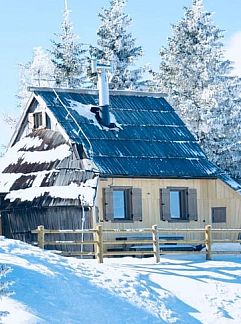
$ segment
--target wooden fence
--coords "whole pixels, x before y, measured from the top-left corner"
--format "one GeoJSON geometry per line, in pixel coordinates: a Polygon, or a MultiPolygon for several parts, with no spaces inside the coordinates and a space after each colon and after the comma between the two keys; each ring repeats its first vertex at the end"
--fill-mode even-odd
{"type": "Polygon", "coordinates": [[[139,256],[152,255],[155,257],[156,263],[160,263],[160,254],[181,253],[200,253],[205,254],[207,260],[212,260],[212,254],[222,253],[225,254],[229,253],[231,254],[236,253],[241,254],[241,251],[212,251],[212,243],[241,243],[241,239],[240,235],[241,229],[212,229],[211,225],[208,225],[201,229],[168,229],[158,228],[157,225],[153,225],[152,228],[140,229],[127,229],[123,230],[115,229],[103,229],[102,225],[97,225],[95,229],[73,230],[53,230],[45,229],[44,226],[40,226],[35,230],[32,231],[33,234],[37,234],[37,245],[44,250],[45,245],[52,246],[70,245],[80,246],[80,251],[66,252],[61,253],[62,255],[69,256],[82,256],[86,255],[95,257],[99,263],[103,263],[104,257],[113,256],[139,256]],[[93,239],[87,240],[73,240],[69,241],[45,240],[45,234],[83,234],[93,234],[93,239]],[[204,233],[204,240],[190,240],[178,239],[166,240],[160,239],[160,233],[192,233],[204,233]],[[178,246],[174,244],[187,244],[192,245],[201,244],[207,249],[200,251],[173,251],[163,251],[161,247],[166,244],[178,246]],[[212,233],[231,233],[236,235],[237,239],[212,239],[212,233]],[[114,249],[105,249],[105,245],[114,246],[134,246],[144,247],[143,249],[131,250],[126,249],[122,250],[114,249]],[[83,245],[94,245],[94,252],[89,252],[83,251],[83,245]],[[124,234],[127,240],[117,240],[116,236],[124,234]],[[116,239],[105,239],[105,234],[109,234],[116,239]],[[133,234],[138,236],[136,240],[132,239],[133,234]],[[150,235],[150,239],[146,239],[145,234],[150,235]],[[145,246],[152,247],[152,249],[145,249],[145,246]],[[162,245],[160,247],[160,241],[162,245]]]}

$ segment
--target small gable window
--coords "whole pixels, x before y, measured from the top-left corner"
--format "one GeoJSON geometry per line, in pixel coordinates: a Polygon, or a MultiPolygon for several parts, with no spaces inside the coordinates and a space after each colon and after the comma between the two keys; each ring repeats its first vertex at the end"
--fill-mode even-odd
{"type": "Polygon", "coordinates": [[[38,112],[30,113],[28,115],[29,128],[30,130],[34,129],[45,128],[51,129],[51,124],[50,119],[46,113],[47,112],[41,111],[36,111],[38,112]]]}
{"type": "Polygon", "coordinates": [[[161,208],[161,219],[171,221],[184,221],[197,220],[197,194],[196,189],[184,188],[174,188],[170,187],[170,188],[161,189],[160,196],[161,208]]]}
{"type": "Polygon", "coordinates": [[[34,129],[38,128],[43,127],[43,117],[42,112],[37,112],[39,113],[34,113],[33,115],[34,123],[34,127],[33,127],[34,129]]]}
{"type": "Polygon", "coordinates": [[[115,187],[109,188],[104,188],[104,219],[107,221],[111,220],[112,221],[142,221],[142,204],[141,189],[137,188],[115,187]]]}
{"type": "Polygon", "coordinates": [[[226,223],[226,207],[212,207],[212,223],[226,223]]]}

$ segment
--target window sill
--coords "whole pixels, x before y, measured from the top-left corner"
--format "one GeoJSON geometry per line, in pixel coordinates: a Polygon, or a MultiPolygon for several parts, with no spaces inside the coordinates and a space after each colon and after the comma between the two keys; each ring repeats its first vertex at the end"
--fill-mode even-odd
{"type": "Polygon", "coordinates": [[[188,223],[191,221],[188,219],[169,219],[168,222],[173,223],[188,223]]]}
{"type": "Polygon", "coordinates": [[[131,220],[127,220],[123,219],[124,220],[120,219],[113,219],[115,220],[110,220],[106,221],[105,219],[105,222],[120,223],[132,223],[135,221],[131,220]]]}

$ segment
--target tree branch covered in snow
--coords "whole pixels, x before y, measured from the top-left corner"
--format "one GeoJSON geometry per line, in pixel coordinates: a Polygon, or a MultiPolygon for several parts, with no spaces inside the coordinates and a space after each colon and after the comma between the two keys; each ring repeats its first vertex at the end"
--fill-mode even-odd
{"type": "Polygon", "coordinates": [[[99,47],[99,51],[97,51],[96,56],[106,62],[112,62],[114,70],[113,76],[110,85],[110,89],[138,89],[144,72],[144,68],[134,69],[132,68],[136,60],[144,54],[141,46],[135,46],[135,39],[129,31],[128,33],[128,28],[131,24],[132,20],[128,15],[124,13],[124,8],[128,0],[110,0],[110,9],[103,9],[99,15],[101,22],[99,29],[97,31],[97,43],[99,47]]]}
{"type": "Polygon", "coordinates": [[[26,64],[20,64],[20,79],[19,92],[17,96],[19,103],[19,109],[23,110],[30,96],[28,89],[29,86],[53,87],[55,83],[54,80],[54,67],[49,56],[41,47],[38,47],[33,49],[33,57],[31,61],[26,64]]]}
{"type": "Polygon", "coordinates": [[[7,114],[3,114],[3,120],[11,129],[15,129],[16,126],[19,118],[18,117],[7,114]]]}
{"type": "Polygon", "coordinates": [[[232,63],[224,58],[224,49],[222,41],[223,37],[222,31],[212,23],[212,14],[204,11],[203,0],[193,0],[193,5],[189,8],[185,8],[184,17],[176,24],[172,26],[172,36],[168,38],[168,42],[166,47],[162,47],[160,51],[161,60],[159,73],[154,73],[154,78],[156,82],[156,89],[162,92],[167,93],[169,102],[173,105],[180,116],[194,135],[195,135],[209,159],[228,172],[235,178],[241,178],[241,157],[239,145],[241,133],[240,123],[241,101],[239,96],[241,92],[241,83],[239,79],[230,75],[232,68],[232,63]]]}
{"type": "Polygon", "coordinates": [[[79,37],[73,32],[73,26],[70,20],[70,11],[65,5],[64,15],[64,19],[61,28],[61,33],[54,35],[57,36],[57,40],[51,40],[52,45],[52,49],[50,50],[52,63],[54,64],[54,76],[55,82],[57,87],[61,87],[78,88],[82,86],[86,78],[87,67],[86,50],[83,49],[83,47],[79,41],[79,37]]]}

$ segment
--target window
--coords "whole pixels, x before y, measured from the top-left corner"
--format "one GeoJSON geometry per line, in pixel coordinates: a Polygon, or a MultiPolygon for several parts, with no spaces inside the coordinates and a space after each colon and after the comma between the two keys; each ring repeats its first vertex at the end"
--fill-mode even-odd
{"type": "Polygon", "coordinates": [[[124,190],[113,190],[113,218],[116,219],[131,219],[131,215],[130,210],[131,209],[129,195],[130,197],[130,190],[128,189],[124,190]]]}
{"type": "Polygon", "coordinates": [[[212,207],[212,223],[225,223],[226,221],[226,207],[212,207]]]}
{"type": "Polygon", "coordinates": [[[43,123],[42,112],[38,112],[40,113],[34,113],[33,118],[34,116],[34,128],[38,128],[43,125],[43,123]]]}
{"type": "Polygon", "coordinates": [[[188,192],[187,189],[170,189],[170,218],[173,219],[182,219],[184,220],[188,218],[187,204],[186,201],[188,192]]]}
{"type": "Polygon", "coordinates": [[[38,112],[33,113],[29,113],[28,115],[29,129],[32,130],[32,129],[45,128],[46,126],[49,128],[51,128],[51,125],[49,117],[47,116],[45,112],[41,111],[38,112]]]}
{"type": "Polygon", "coordinates": [[[197,220],[197,194],[196,189],[182,188],[168,188],[164,189],[161,189],[161,195],[160,199],[161,203],[161,219],[171,221],[184,221],[197,220]]]}
{"type": "Polygon", "coordinates": [[[170,194],[170,213],[172,218],[181,218],[181,205],[180,207],[181,201],[180,192],[178,191],[171,191],[170,194]]]}
{"type": "Polygon", "coordinates": [[[104,219],[114,221],[142,221],[142,206],[141,189],[137,188],[115,187],[109,188],[104,188],[104,219]]]}

